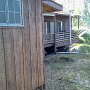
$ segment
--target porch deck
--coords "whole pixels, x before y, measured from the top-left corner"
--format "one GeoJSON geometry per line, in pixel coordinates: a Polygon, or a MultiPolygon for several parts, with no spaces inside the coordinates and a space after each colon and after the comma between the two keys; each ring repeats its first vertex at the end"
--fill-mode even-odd
{"type": "MultiPolygon", "coordinates": [[[[58,33],[53,33],[55,34],[47,33],[49,34],[44,34],[44,48],[52,46],[55,46],[56,44],[56,47],[67,46],[71,45],[70,44],[70,32],[60,32],[58,33]]],[[[78,38],[75,32],[72,32],[71,35],[71,40],[72,44],[78,42],[78,38]]]]}

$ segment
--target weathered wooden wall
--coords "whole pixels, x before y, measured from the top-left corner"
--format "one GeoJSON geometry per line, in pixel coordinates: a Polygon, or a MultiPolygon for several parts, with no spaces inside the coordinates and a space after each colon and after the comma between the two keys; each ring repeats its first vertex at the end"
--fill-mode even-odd
{"type": "MultiPolygon", "coordinates": [[[[56,20],[58,21],[62,21],[64,23],[64,27],[65,31],[69,31],[70,29],[69,16],[60,15],[56,15],[56,20]]],[[[54,16],[44,16],[44,21],[53,21],[54,23],[54,16]]]]}
{"type": "Polygon", "coordinates": [[[71,32],[70,31],[70,25],[69,20],[69,16],[57,15],[57,17],[56,17],[58,21],[62,21],[64,23],[64,27],[65,31],[71,32]]]}
{"type": "Polygon", "coordinates": [[[49,21],[53,21],[54,23],[54,16],[44,16],[44,20],[45,22],[49,21]]]}
{"type": "MultiPolygon", "coordinates": [[[[43,88],[44,80],[43,62],[43,48],[42,31],[42,12],[41,0],[22,0],[23,2],[23,8],[24,22],[24,26],[22,27],[0,27],[0,90],[37,90],[38,87],[43,88]]],[[[42,90],[44,89],[39,89],[42,90]]]]}

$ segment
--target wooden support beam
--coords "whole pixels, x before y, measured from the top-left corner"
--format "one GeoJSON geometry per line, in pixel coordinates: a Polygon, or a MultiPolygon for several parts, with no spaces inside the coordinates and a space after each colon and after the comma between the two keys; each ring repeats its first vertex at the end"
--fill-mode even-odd
{"type": "Polygon", "coordinates": [[[79,15],[78,18],[78,30],[79,28],[79,23],[80,25],[79,20],[79,15]]]}
{"type": "Polygon", "coordinates": [[[55,35],[54,33],[54,41],[55,39],[54,43],[55,41],[54,45],[54,49],[55,53],[57,52],[56,43],[56,37],[57,25],[56,14],[54,17],[54,22],[55,22],[54,26],[55,24],[54,29],[55,27],[54,31],[55,35]]]}

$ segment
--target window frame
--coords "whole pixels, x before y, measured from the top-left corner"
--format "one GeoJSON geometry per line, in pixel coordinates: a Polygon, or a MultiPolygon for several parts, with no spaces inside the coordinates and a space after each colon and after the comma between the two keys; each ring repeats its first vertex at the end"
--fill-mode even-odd
{"type": "Polygon", "coordinates": [[[63,30],[63,22],[62,21],[58,21],[58,32],[63,32],[64,30],[63,30]],[[59,28],[60,26],[59,26],[59,23],[61,24],[61,28],[59,28]],[[61,30],[60,30],[61,29],[61,30]]]}
{"type": "MultiPolygon", "coordinates": [[[[6,14],[6,23],[0,23],[0,27],[21,27],[24,26],[24,19],[23,19],[23,3],[22,3],[22,0],[20,0],[21,1],[17,0],[17,1],[19,1],[20,4],[20,23],[17,23],[15,22],[15,23],[11,23],[9,22],[9,13],[10,11],[9,11],[8,0],[6,0],[6,2],[3,3],[6,3],[6,5],[5,5],[5,13],[8,13],[8,14],[6,14]],[[7,9],[6,8],[7,8],[7,9]]],[[[11,11],[11,12],[14,12],[15,13],[14,11],[11,11]]],[[[15,17],[15,14],[14,14],[14,17],[15,17]]],[[[2,10],[1,12],[3,12],[2,10]]],[[[17,13],[17,12],[16,12],[17,13]]],[[[19,12],[18,13],[19,13],[19,12]]]]}
{"type": "Polygon", "coordinates": [[[49,21],[44,21],[44,33],[46,34],[53,34],[55,32],[52,33],[51,24],[53,22],[53,26],[54,25],[54,21],[49,21]]]}
{"type": "Polygon", "coordinates": [[[47,22],[45,20],[44,25],[44,34],[47,34],[47,22]]]}

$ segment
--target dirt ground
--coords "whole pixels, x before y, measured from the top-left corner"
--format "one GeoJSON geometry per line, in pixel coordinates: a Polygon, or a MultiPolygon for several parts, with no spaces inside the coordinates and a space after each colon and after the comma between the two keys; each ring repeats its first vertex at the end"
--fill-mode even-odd
{"type": "Polygon", "coordinates": [[[56,54],[58,55],[54,55],[46,56],[45,61],[45,74],[46,86],[46,90],[90,90],[90,55],[78,54],[56,54]]]}

